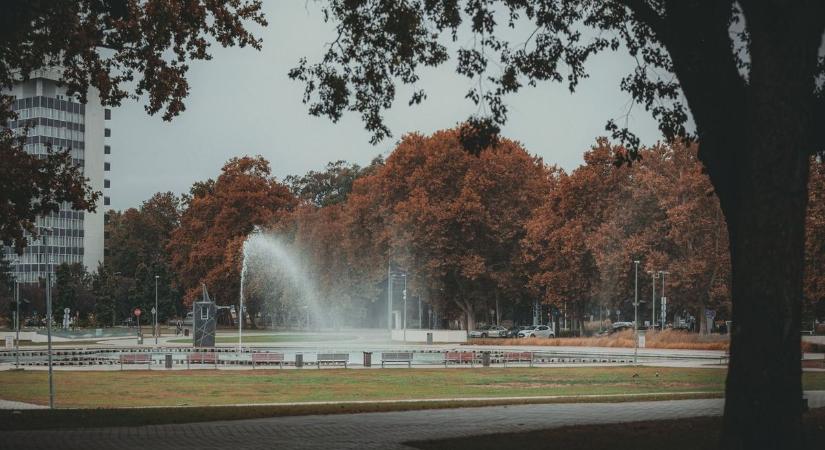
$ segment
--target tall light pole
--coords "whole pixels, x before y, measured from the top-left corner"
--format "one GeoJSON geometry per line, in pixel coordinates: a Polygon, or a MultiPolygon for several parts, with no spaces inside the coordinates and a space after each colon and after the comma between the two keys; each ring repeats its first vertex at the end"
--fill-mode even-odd
{"type": "Polygon", "coordinates": [[[407,324],[406,320],[407,310],[407,276],[405,272],[402,276],[404,280],[403,299],[404,312],[403,313],[403,339],[406,343],[406,332],[407,324]]]}
{"type": "Polygon", "coordinates": [[[12,262],[14,265],[14,288],[13,295],[16,307],[15,318],[15,328],[16,332],[15,343],[15,368],[19,370],[19,343],[20,321],[20,309],[19,286],[17,278],[17,268],[20,260],[16,258],[12,262]]]}
{"type": "Polygon", "coordinates": [[[388,259],[388,272],[387,299],[387,303],[388,325],[388,330],[390,333],[390,338],[391,340],[392,326],[392,281],[391,260],[388,259]]]}
{"type": "MultiPolygon", "coordinates": [[[[117,299],[116,294],[113,293],[112,298],[112,327],[114,328],[116,325],[116,319],[117,299]]],[[[112,279],[113,279],[118,276],[123,272],[113,272],[112,279]]]]}
{"type": "Polygon", "coordinates": [[[43,228],[43,233],[48,233],[43,235],[43,246],[48,254],[48,260],[46,268],[46,301],[47,341],[48,368],[49,390],[49,408],[54,409],[54,394],[53,371],[52,348],[52,309],[51,286],[51,271],[53,263],[53,256],[51,251],[49,250],[47,236],[52,233],[52,228],[43,228]]]}
{"type": "Polygon", "coordinates": [[[422,329],[422,323],[423,325],[422,316],[422,308],[420,295],[421,294],[417,295],[418,305],[418,329],[422,329]]]}
{"type": "Polygon", "coordinates": [[[655,314],[655,302],[656,280],[661,272],[651,271],[647,271],[652,277],[652,292],[651,305],[652,309],[651,324],[652,329],[655,330],[656,319],[655,314]]]}
{"type": "Polygon", "coordinates": [[[154,280],[155,278],[155,302],[154,317],[155,321],[154,325],[155,343],[156,347],[158,344],[158,336],[159,332],[158,325],[158,317],[159,313],[158,304],[158,282],[159,276],[155,274],[154,280]]]}
{"type": "Polygon", "coordinates": [[[638,297],[638,271],[640,260],[634,260],[635,272],[635,285],[634,308],[634,339],[635,343],[634,350],[634,364],[638,363],[637,362],[638,346],[638,306],[639,302],[638,297]]]}
{"type": "MultiPolygon", "coordinates": [[[[667,271],[659,271],[660,276],[661,274],[662,283],[661,296],[664,302],[665,296],[665,275],[670,273],[667,271]]],[[[662,331],[664,331],[666,322],[665,307],[663,303],[661,310],[662,310],[661,327],[662,331]]]]}

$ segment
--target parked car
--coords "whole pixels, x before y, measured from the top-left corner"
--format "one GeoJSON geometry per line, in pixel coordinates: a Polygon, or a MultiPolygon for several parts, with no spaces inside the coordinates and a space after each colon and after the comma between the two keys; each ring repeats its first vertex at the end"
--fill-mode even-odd
{"type": "Polygon", "coordinates": [[[536,326],[531,326],[526,329],[519,332],[518,336],[523,338],[526,337],[541,337],[546,338],[555,337],[555,333],[549,326],[545,325],[538,325],[536,326]]]}
{"type": "Polygon", "coordinates": [[[532,327],[528,326],[513,326],[515,327],[511,327],[508,331],[508,337],[515,338],[519,337],[518,334],[519,332],[532,327]]]}
{"type": "Polygon", "coordinates": [[[476,330],[469,331],[469,337],[472,338],[503,337],[507,337],[507,329],[501,326],[483,326],[476,330]]]}
{"type": "Polygon", "coordinates": [[[613,323],[611,328],[608,332],[613,333],[627,329],[631,329],[635,328],[633,322],[615,322],[617,323],[613,323]]]}

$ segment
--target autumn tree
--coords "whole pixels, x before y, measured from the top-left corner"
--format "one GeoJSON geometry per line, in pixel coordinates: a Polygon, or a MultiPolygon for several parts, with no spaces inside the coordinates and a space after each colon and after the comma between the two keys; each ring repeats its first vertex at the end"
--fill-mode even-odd
{"type": "MultiPolygon", "coordinates": [[[[55,67],[60,71],[62,83],[85,104],[89,87],[96,88],[104,105],[117,106],[126,98],[147,98],[146,111],[152,115],[162,110],[164,120],[169,120],[185,109],[184,100],[189,92],[187,77],[190,61],[211,59],[210,48],[214,41],[225,47],[234,46],[260,48],[262,42],[245,28],[245,21],[265,25],[259,0],[234,0],[182,2],[166,0],[153,1],[103,0],[58,1],[44,0],[11,0],[3,3],[3,12],[0,16],[0,90],[8,89],[18,82],[28,80],[39,70],[55,67]]],[[[68,151],[53,153],[43,160],[23,151],[24,139],[18,139],[7,130],[0,132],[0,238],[5,245],[13,244],[20,252],[26,244],[21,230],[37,235],[32,225],[36,216],[56,211],[60,201],[68,201],[75,209],[93,211],[100,194],[89,189],[80,169],[73,165],[68,151]]],[[[0,125],[17,118],[10,108],[10,97],[0,94],[0,125]]]]}
{"type": "Polygon", "coordinates": [[[428,137],[415,134],[405,136],[383,166],[373,174],[357,181],[346,207],[352,248],[373,268],[372,279],[378,281],[385,277],[388,258],[407,270],[410,286],[407,291],[424,292],[428,300],[444,312],[459,311],[464,325],[471,329],[479,316],[498,306],[496,301],[507,303],[523,295],[523,272],[512,269],[519,262],[521,253],[519,243],[524,233],[524,223],[548,191],[548,173],[542,162],[528,154],[516,143],[505,139],[474,156],[464,151],[460,142],[460,130],[447,130],[428,137]]]}
{"type": "Polygon", "coordinates": [[[267,226],[277,222],[295,206],[296,201],[287,187],[272,177],[269,163],[263,157],[236,157],[226,163],[217,179],[195,183],[185,201],[185,207],[180,219],[180,226],[173,231],[167,249],[171,255],[171,264],[177,275],[184,293],[184,301],[188,306],[201,293],[201,283],[205,283],[211,296],[221,304],[235,304],[239,293],[240,253],[244,238],[257,226],[267,226]]]}
{"type": "MultiPolygon", "coordinates": [[[[441,36],[455,41],[465,33],[472,33],[471,46],[458,48],[457,72],[478,81],[465,97],[489,107],[491,129],[507,120],[504,96],[543,81],[566,82],[572,91],[587,74],[586,61],[601,51],[620,50],[635,58],[636,68],[622,80],[620,87],[654,116],[667,140],[689,136],[688,117],[692,117],[702,160],[727,221],[732,268],[733,327],[722,440],[726,447],[788,448],[802,445],[800,324],[809,156],[825,150],[825,98],[822,38],[825,31],[825,1],[809,1],[792,3],[740,1],[632,0],[588,1],[446,1],[402,2],[329,0],[324,8],[324,18],[335,23],[337,36],[317,65],[304,60],[289,75],[306,83],[304,102],[310,103],[310,113],[338,120],[345,111],[359,112],[376,141],[391,134],[381,114],[394,103],[397,82],[415,86],[422,67],[441,65],[450,56],[441,36]],[[526,39],[509,28],[530,28],[526,39]]],[[[606,129],[630,147],[626,161],[635,159],[640,142],[631,131],[610,120],[606,129]]],[[[427,94],[416,88],[409,103],[420,103],[427,94]]]]}

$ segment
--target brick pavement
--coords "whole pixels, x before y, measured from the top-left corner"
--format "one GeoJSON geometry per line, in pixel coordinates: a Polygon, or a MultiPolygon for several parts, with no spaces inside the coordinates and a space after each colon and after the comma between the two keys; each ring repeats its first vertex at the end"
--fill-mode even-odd
{"type": "Polygon", "coordinates": [[[490,407],[340,415],[284,417],[238,421],[75,430],[17,431],[4,433],[0,439],[0,449],[18,450],[39,449],[91,450],[98,449],[231,449],[235,450],[285,448],[292,449],[410,449],[403,442],[418,440],[537,429],[587,423],[591,424],[715,415],[721,414],[723,401],[719,399],[594,404],[552,404],[490,407]]]}
{"type": "MultiPolygon", "coordinates": [[[[235,450],[280,448],[291,449],[411,449],[404,442],[415,440],[468,436],[493,433],[534,430],[571,425],[613,423],[646,420],[658,420],[720,415],[723,408],[723,399],[701,399],[645,402],[572,404],[546,404],[377,413],[283,417],[247,420],[184,424],[71,430],[25,431],[4,432],[0,436],[0,450],[59,449],[71,450],[120,449],[230,449],[235,450]]],[[[825,391],[805,392],[811,407],[825,407],[825,391]]]]}

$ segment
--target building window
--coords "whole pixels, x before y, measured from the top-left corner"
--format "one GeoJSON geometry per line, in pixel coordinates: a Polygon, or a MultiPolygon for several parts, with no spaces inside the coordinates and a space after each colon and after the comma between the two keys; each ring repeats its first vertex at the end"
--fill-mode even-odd
{"type": "Polygon", "coordinates": [[[110,171],[110,168],[111,166],[109,162],[104,162],[104,171],[110,171]]]}
{"type": "Polygon", "coordinates": [[[109,128],[105,128],[104,136],[106,137],[110,137],[111,135],[111,130],[109,128]]]}
{"type": "Polygon", "coordinates": [[[110,188],[110,184],[111,184],[109,179],[104,179],[104,188],[110,188]]]}
{"type": "Polygon", "coordinates": [[[111,149],[109,145],[105,145],[104,148],[104,154],[108,155],[111,154],[111,149]]]}
{"type": "Polygon", "coordinates": [[[110,197],[106,196],[104,196],[104,205],[106,206],[110,205],[110,197]]]}
{"type": "Polygon", "coordinates": [[[104,114],[105,120],[111,120],[111,110],[107,108],[105,109],[104,110],[104,114]]]}

